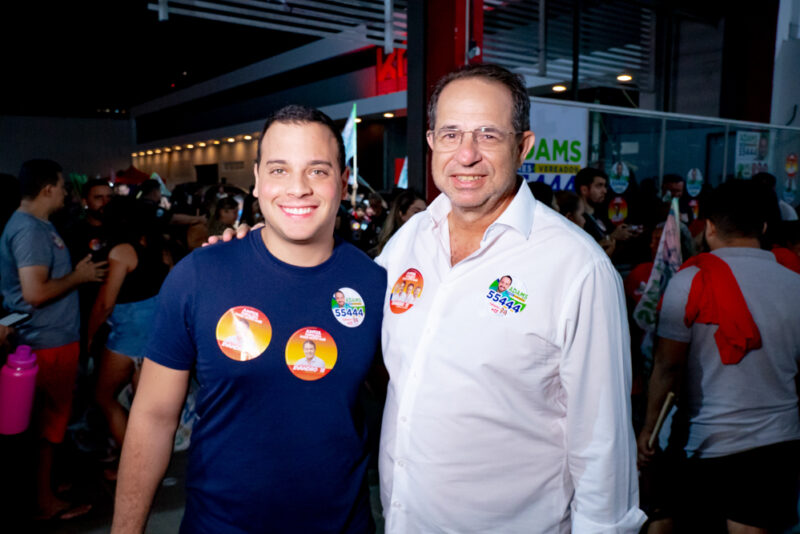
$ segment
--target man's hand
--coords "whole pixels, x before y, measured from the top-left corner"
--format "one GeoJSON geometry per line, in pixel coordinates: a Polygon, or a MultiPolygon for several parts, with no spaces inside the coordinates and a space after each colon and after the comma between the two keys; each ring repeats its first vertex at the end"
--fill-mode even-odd
{"type": "Polygon", "coordinates": [[[92,261],[91,255],[88,255],[75,266],[75,274],[79,282],[79,283],[92,282],[102,282],[105,278],[108,271],[108,262],[106,261],[96,263],[92,261]]]}
{"type": "Polygon", "coordinates": [[[637,447],[638,451],[637,458],[637,467],[641,469],[647,466],[652,460],[655,454],[655,448],[649,448],[648,443],[652,434],[652,430],[643,429],[640,433],[637,440],[637,447]]]}
{"type": "Polygon", "coordinates": [[[612,233],[610,237],[616,241],[624,241],[634,236],[635,234],[634,230],[628,225],[623,223],[616,227],[616,229],[612,233]]]}
{"type": "Polygon", "coordinates": [[[217,235],[209,236],[207,242],[202,245],[203,246],[213,245],[222,242],[230,242],[233,238],[242,239],[251,231],[259,230],[264,227],[264,223],[259,223],[251,228],[246,224],[241,224],[236,230],[229,228],[225,230],[221,236],[217,235]]]}

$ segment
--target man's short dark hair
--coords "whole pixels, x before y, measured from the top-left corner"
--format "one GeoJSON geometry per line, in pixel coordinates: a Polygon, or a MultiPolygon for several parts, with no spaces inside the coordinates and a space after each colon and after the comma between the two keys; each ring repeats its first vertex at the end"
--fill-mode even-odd
{"type": "Polygon", "coordinates": [[[498,282],[504,278],[509,278],[509,282],[512,283],[513,283],[513,278],[509,275],[502,275],[498,280],[498,282]]]}
{"type": "Polygon", "coordinates": [[[773,190],[776,186],[777,181],[775,176],[769,173],[765,172],[759,172],[752,177],[752,180],[756,182],[767,186],[773,190]]]}
{"type": "Polygon", "coordinates": [[[440,95],[444,88],[452,82],[464,79],[479,78],[504,85],[510,92],[513,100],[512,119],[512,126],[515,132],[520,133],[530,129],[530,98],[528,94],[522,77],[500,66],[492,64],[475,64],[462,67],[444,76],[437,82],[430,99],[428,109],[429,129],[435,129],[436,109],[440,95]]]}
{"type": "Polygon", "coordinates": [[[601,177],[608,182],[608,175],[602,170],[590,167],[585,167],[576,174],[574,182],[574,186],[576,193],[580,195],[580,187],[584,186],[591,187],[595,177],[601,177]]]}
{"type": "Polygon", "coordinates": [[[675,183],[684,182],[684,178],[681,176],[677,174],[665,174],[662,180],[662,184],[665,185],[671,183],[675,183]]]}
{"type": "Polygon", "coordinates": [[[726,182],[710,193],[703,205],[704,217],[713,222],[721,238],[750,237],[760,237],[763,232],[764,224],[767,220],[770,200],[766,186],[749,180],[732,179],[726,182]]]}
{"type": "Polygon", "coordinates": [[[153,179],[148,179],[142,183],[139,189],[140,197],[146,197],[155,191],[160,191],[161,185],[157,180],[153,179]]]}
{"type": "Polygon", "coordinates": [[[336,141],[338,150],[338,160],[340,172],[344,173],[346,166],[344,145],[341,134],[330,117],[318,109],[300,105],[288,105],[274,112],[268,117],[262,130],[257,149],[257,166],[261,161],[261,155],[262,143],[265,135],[270,126],[275,122],[284,123],[300,124],[307,123],[319,123],[328,128],[336,141]]]}
{"type": "Polygon", "coordinates": [[[37,197],[44,187],[48,185],[54,185],[58,183],[58,176],[62,171],[61,165],[51,160],[45,159],[33,159],[23,163],[18,178],[20,185],[21,194],[23,198],[33,199],[37,197]]]}
{"type": "Polygon", "coordinates": [[[82,198],[87,199],[92,188],[102,186],[107,187],[111,187],[107,179],[95,178],[93,179],[89,179],[84,185],[82,189],[82,198]]]}

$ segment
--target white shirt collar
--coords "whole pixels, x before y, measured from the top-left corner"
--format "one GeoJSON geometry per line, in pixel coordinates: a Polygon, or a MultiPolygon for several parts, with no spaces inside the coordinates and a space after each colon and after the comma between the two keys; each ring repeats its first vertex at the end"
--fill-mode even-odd
{"type": "MultiPolygon", "coordinates": [[[[496,226],[501,225],[511,228],[519,232],[525,239],[529,238],[532,229],[534,217],[534,210],[536,202],[526,182],[522,181],[512,201],[494,222],[490,224],[485,233],[483,240],[487,238],[496,226]]],[[[441,193],[430,205],[427,210],[435,228],[446,222],[452,207],[450,200],[445,194],[441,193]]]]}

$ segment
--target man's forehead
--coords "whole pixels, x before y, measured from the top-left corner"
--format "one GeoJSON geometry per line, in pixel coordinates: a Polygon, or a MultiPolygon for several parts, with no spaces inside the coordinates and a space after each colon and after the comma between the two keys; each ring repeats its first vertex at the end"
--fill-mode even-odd
{"type": "Polygon", "coordinates": [[[454,80],[445,86],[439,96],[436,106],[436,128],[462,128],[466,127],[473,128],[484,126],[511,126],[513,102],[510,90],[501,83],[477,77],[454,80]]]}
{"type": "Polygon", "coordinates": [[[261,141],[262,161],[278,160],[285,162],[301,160],[306,163],[311,162],[326,162],[332,165],[336,158],[338,148],[336,138],[327,126],[314,122],[274,122],[266,131],[261,141]]]}

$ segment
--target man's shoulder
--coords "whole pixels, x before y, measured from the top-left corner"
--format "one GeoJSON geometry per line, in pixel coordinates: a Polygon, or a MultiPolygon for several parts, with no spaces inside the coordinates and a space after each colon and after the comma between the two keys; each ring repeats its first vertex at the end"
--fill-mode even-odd
{"type": "Polygon", "coordinates": [[[578,263],[589,264],[610,262],[607,255],[591,235],[568,219],[543,204],[538,203],[529,240],[532,246],[544,244],[552,248],[554,253],[562,254],[570,256],[578,263]]]}
{"type": "Polygon", "coordinates": [[[3,232],[4,239],[12,239],[17,235],[22,233],[37,232],[47,233],[56,230],[50,224],[40,220],[28,214],[19,211],[15,211],[7,222],[3,232]]]}
{"type": "Polygon", "coordinates": [[[385,276],[385,269],[377,263],[364,252],[352,244],[343,240],[336,242],[338,255],[337,260],[341,262],[346,262],[353,267],[373,275],[381,276],[385,276]]]}

